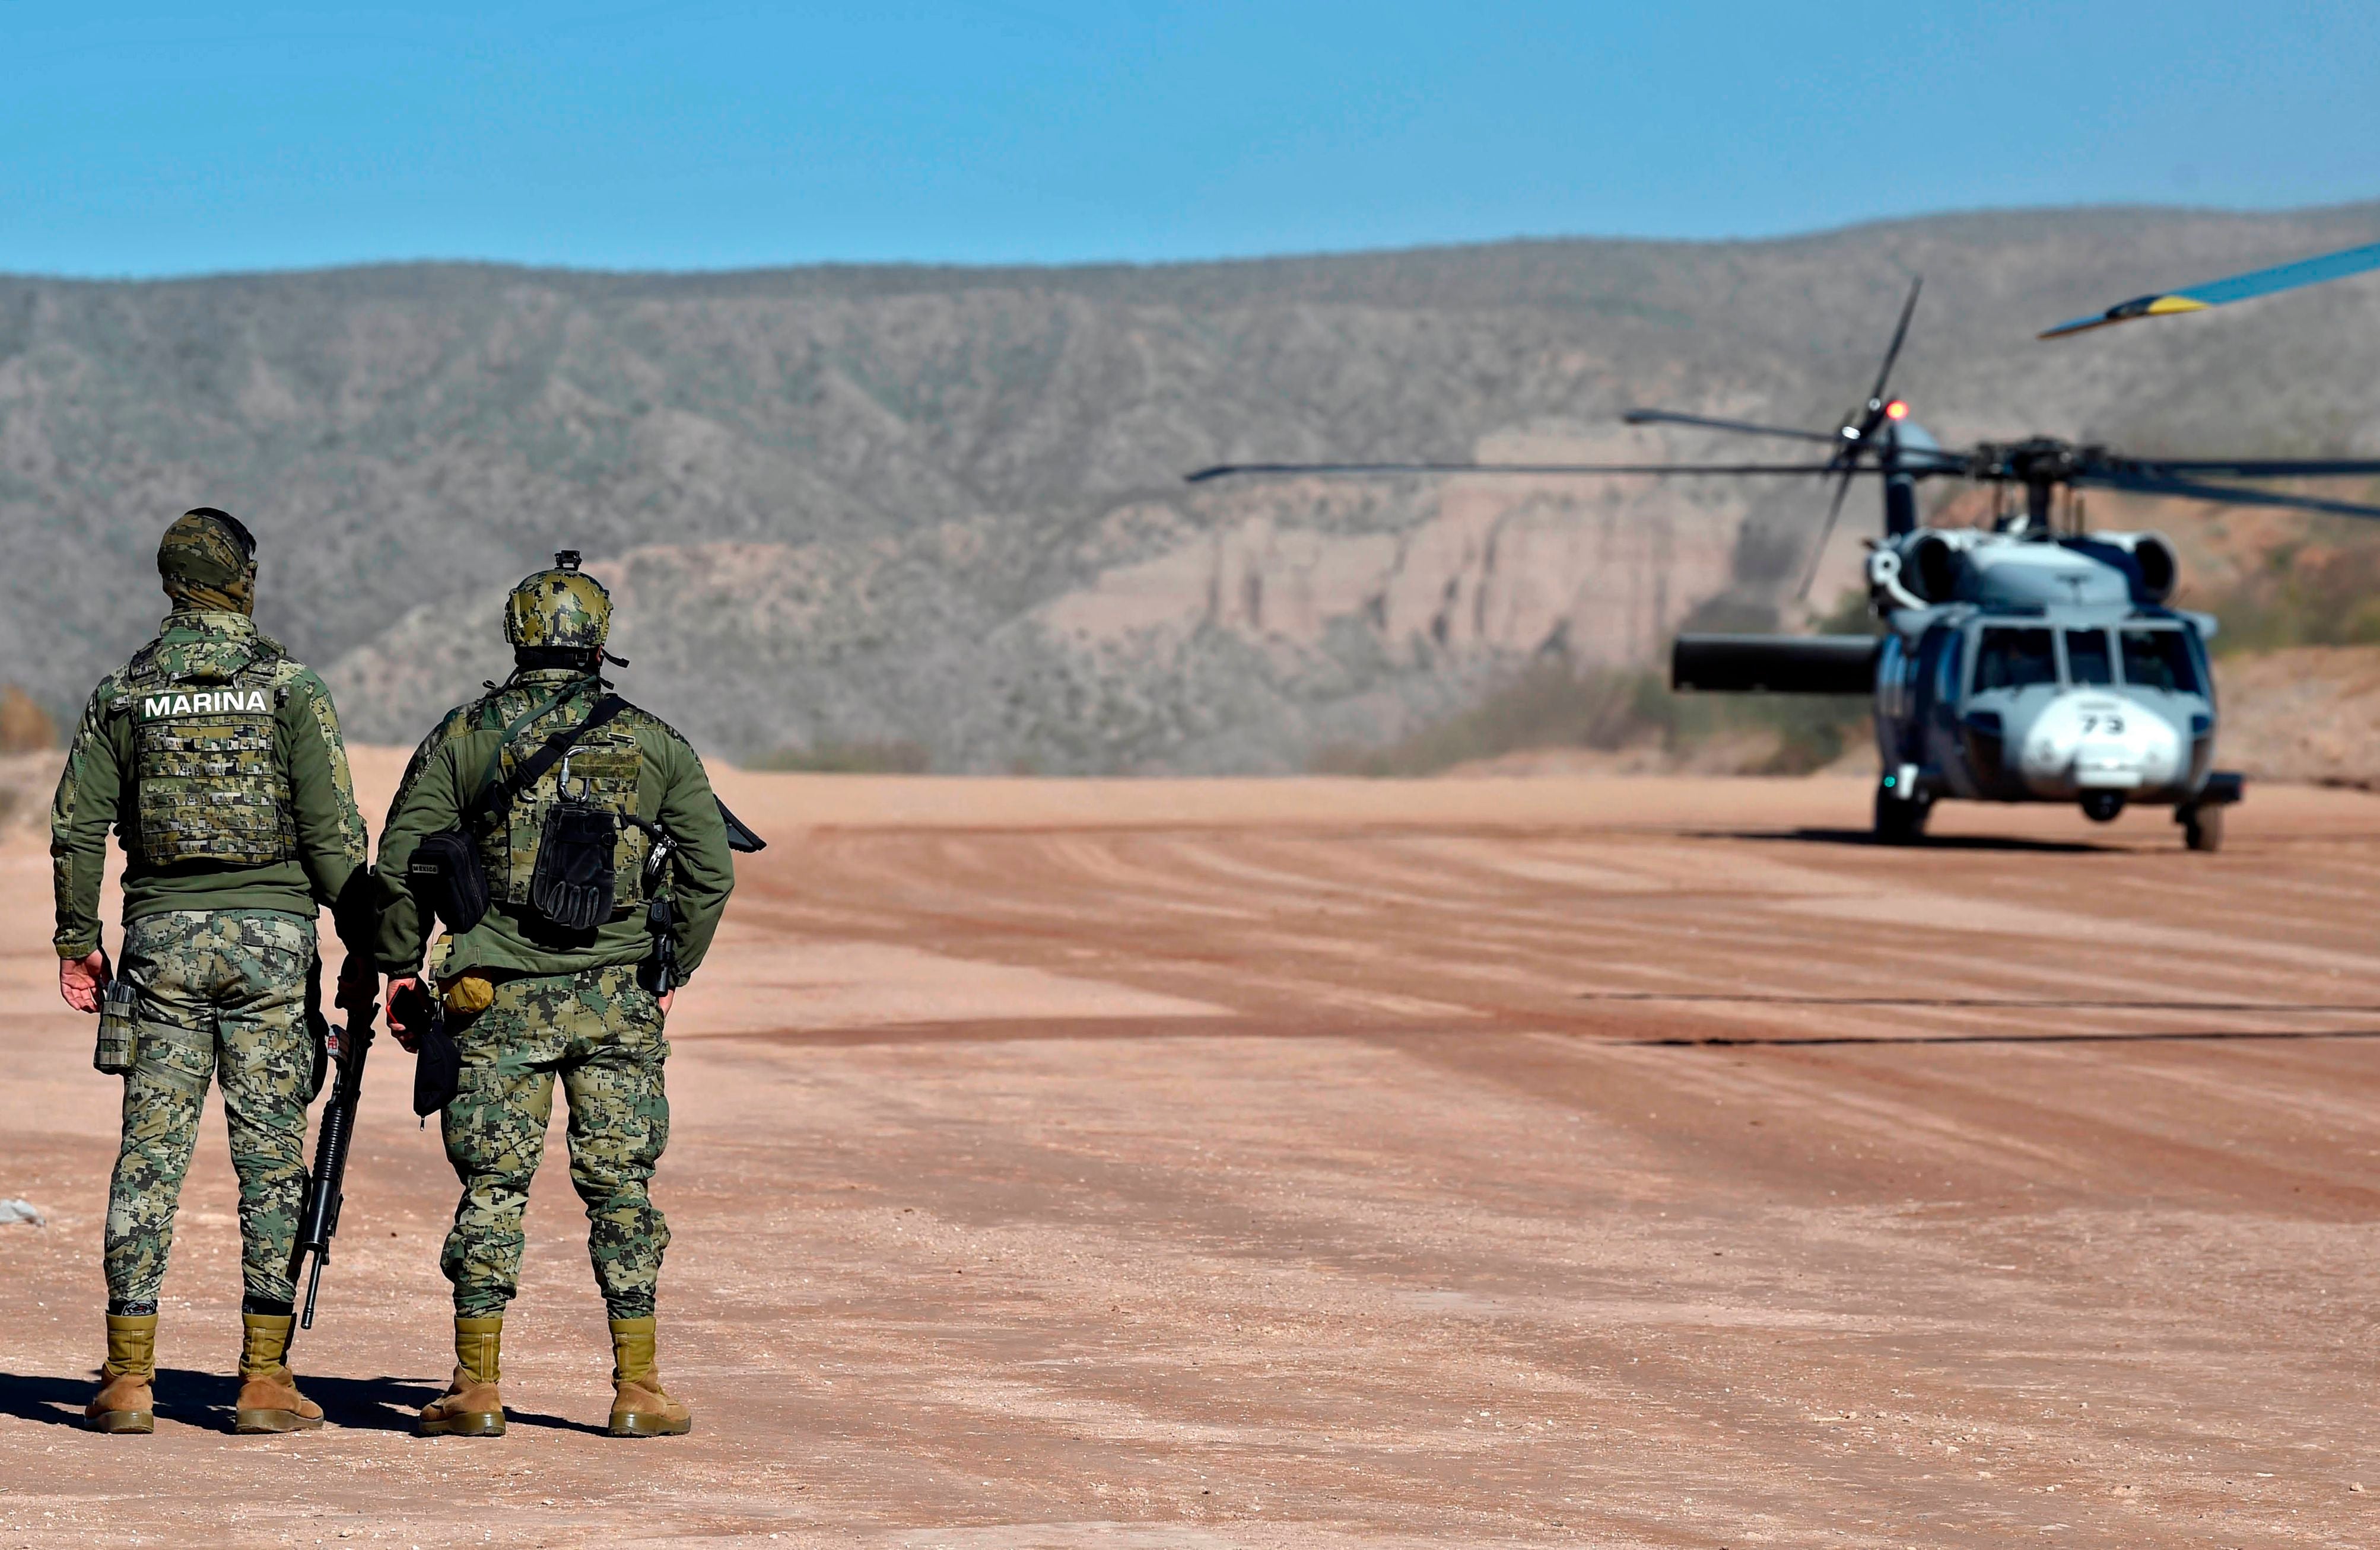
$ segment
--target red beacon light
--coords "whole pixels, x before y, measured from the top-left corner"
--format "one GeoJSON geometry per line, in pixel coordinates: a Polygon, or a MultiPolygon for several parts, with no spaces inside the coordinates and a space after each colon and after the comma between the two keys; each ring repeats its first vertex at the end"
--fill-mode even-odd
{"type": "Polygon", "coordinates": [[[1885,405],[1884,412],[1888,418],[1897,422],[1905,418],[1910,411],[1905,402],[1896,399],[1885,405]]]}

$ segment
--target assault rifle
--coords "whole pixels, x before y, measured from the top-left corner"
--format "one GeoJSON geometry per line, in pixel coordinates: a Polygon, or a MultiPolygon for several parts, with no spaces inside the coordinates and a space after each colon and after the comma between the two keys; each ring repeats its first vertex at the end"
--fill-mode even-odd
{"type": "MultiPolygon", "coordinates": [[[[625,820],[647,832],[651,842],[644,863],[643,878],[649,901],[646,924],[654,946],[641,975],[646,988],[658,998],[675,988],[679,976],[674,937],[677,917],[670,890],[673,860],[681,842],[662,824],[633,817],[625,820]]],[[[754,854],[767,848],[767,842],[714,797],[727,833],[730,850],[741,854],[754,854]]]]}
{"type": "Polygon", "coordinates": [[[652,954],[643,973],[647,989],[657,998],[666,996],[675,987],[679,976],[674,937],[676,922],[674,900],[670,891],[671,863],[680,842],[666,828],[652,824],[650,843],[644,866],[644,881],[649,896],[646,925],[652,940],[652,954]]]}
{"type": "Polygon", "coordinates": [[[376,1009],[368,1003],[359,1011],[350,1008],[348,1028],[336,1031],[338,1052],[335,1084],[322,1113],[312,1170],[309,1178],[288,1274],[295,1282],[310,1253],[313,1258],[305,1290],[301,1327],[310,1329],[322,1272],[330,1258],[331,1241],[336,1231],[343,1201],[344,1182],[366,1060],[373,1035],[372,1023],[376,1009]]]}

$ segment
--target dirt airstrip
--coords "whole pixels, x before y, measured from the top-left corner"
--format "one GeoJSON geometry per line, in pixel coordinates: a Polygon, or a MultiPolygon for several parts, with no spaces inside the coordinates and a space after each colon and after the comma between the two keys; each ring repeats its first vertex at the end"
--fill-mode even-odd
{"type": "MultiPolygon", "coordinates": [[[[1867,846],[1858,783],[1663,780],[1086,783],[729,776],[727,795],[776,844],[745,866],[729,928],[673,1020],[674,1138],[656,1189],[676,1234],[664,1289],[663,1372],[698,1414],[692,1437],[624,1444],[601,1436],[608,1356],[557,1135],[531,1211],[528,1272],[506,1333],[507,1437],[422,1442],[407,1427],[448,1365],[437,1249],[454,1187],[434,1139],[406,1112],[407,1058],[378,1048],[345,1226],[300,1371],[334,1425],[290,1439],[228,1436],[238,1252],[219,1118],[189,1181],[164,1312],[158,1433],[98,1438],[72,1427],[99,1352],[98,1246],[117,1087],[87,1069],[91,1025],[56,1003],[38,837],[0,846],[1,1195],[30,1199],[48,1224],[0,1227],[0,1544],[1179,1545],[2367,1545],[2380,1543],[2373,1319],[2380,1204],[2380,798],[2259,788],[2216,857],[2186,854],[2162,814],[2094,829],[2069,813],[1947,808],[1923,853],[1867,846]]],[[[395,767],[361,761],[377,808],[395,767]]]]}

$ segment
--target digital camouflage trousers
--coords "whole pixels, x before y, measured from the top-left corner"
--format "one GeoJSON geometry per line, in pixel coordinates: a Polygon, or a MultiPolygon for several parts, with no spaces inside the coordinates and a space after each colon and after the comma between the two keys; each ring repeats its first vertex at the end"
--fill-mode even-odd
{"type": "Polygon", "coordinates": [[[649,1199],[648,1183],[667,1143],[669,1116],[662,1074],[668,1049],[659,1001],[638,984],[633,965],[505,981],[496,986],[492,1004],[452,1027],[460,1058],[458,1094],[442,1114],[446,1153],[464,1188],[442,1258],[458,1317],[500,1315],[516,1290],[524,1243],[523,1221],[528,1194],[542,1152],[558,1076],[565,1097],[571,1178],[588,1213],[592,1269],[612,1319],[650,1316],[668,1235],[665,1220],[649,1199]]]}
{"type": "Polygon", "coordinates": [[[192,1156],[210,1080],[221,1085],[238,1195],[244,1289],[250,1302],[286,1304],[293,1295],[288,1268],[307,1175],[304,1149],[317,1050],[307,1008],[316,948],[314,922],[291,914],[260,910],[176,911],[140,918],[128,925],[119,973],[138,990],[135,1067],[126,1075],[120,1149],[112,1180],[103,1255],[111,1306],[153,1304],[165,1275],[178,1196],[192,1156]]]}

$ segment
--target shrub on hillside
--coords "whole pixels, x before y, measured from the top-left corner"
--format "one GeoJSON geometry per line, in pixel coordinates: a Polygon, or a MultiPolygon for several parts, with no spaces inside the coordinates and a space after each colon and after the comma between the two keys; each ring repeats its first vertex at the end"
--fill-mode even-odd
{"type": "Polygon", "coordinates": [[[18,754],[48,750],[57,745],[57,729],[51,716],[23,689],[14,684],[0,685],[0,754],[18,754]]]}

